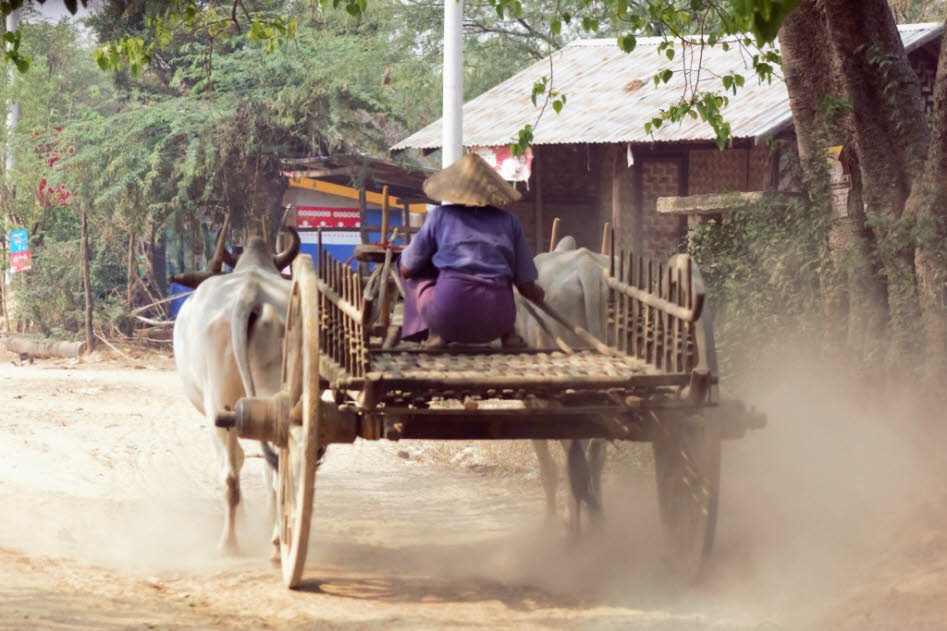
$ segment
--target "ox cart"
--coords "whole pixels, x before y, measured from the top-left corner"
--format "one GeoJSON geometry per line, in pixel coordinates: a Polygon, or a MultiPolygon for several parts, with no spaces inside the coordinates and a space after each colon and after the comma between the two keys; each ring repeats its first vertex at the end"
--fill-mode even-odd
{"type": "Polygon", "coordinates": [[[544,304],[524,305],[556,341],[556,348],[511,350],[481,346],[432,350],[400,341],[396,316],[399,288],[392,247],[363,244],[355,252],[360,262],[375,264],[371,273],[361,273],[336,260],[320,247],[316,261],[301,255],[293,265],[293,280],[285,332],[281,392],[271,397],[245,398],[216,417],[218,427],[235,427],[240,437],[267,441],[279,447],[278,523],[284,583],[293,589],[301,583],[308,545],[318,462],[327,445],[365,439],[608,439],[652,442],[660,513],[665,533],[667,555],[674,571],[685,577],[695,576],[709,553],[715,530],[720,470],[721,440],[741,437],[747,429],[762,426],[766,420],[735,402],[720,402],[713,334],[700,273],[690,258],[681,254],[660,265],[613,250],[607,276],[608,335],[604,341],[565,321],[544,304]],[[549,321],[557,322],[586,343],[582,348],[570,346],[550,329],[549,321]],[[493,399],[520,402],[492,405],[493,399]]]}

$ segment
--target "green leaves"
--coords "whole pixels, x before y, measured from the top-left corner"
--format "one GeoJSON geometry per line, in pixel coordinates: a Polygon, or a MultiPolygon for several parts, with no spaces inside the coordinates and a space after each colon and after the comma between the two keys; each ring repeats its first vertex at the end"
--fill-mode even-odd
{"type": "Polygon", "coordinates": [[[539,80],[535,81],[532,88],[531,99],[533,105],[538,107],[538,98],[546,93],[548,82],[548,77],[544,76],[539,80]]]}
{"type": "Polygon", "coordinates": [[[566,103],[566,95],[553,92],[552,95],[553,99],[551,103],[554,110],[557,114],[561,112],[566,103]]]}
{"type": "Polygon", "coordinates": [[[528,124],[519,130],[517,140],[510,144],[510,149],[512,154],[516,156],[522,156],[529,147],[534,138],[533,129],[533,125],[528,124]]]}
{"type": "Polygon", "coordinates": [[[753,34],[759,47],[775,41],[780,25],[798,4],[799,0],[729,0],[734,15],[743,29],[753,34]]]}
{"type": "Polygon", "coordinates": [[[637,44],[637,40],[634,34],[629,33],[621,36],[618,39],[618,45],[619,49],[626,53],[632,52],[635,48],[637,44]]]}
{"type": "Polygon", "coordinates": [[[31,58],[19,52],[22,33],[19,29],[15,31],[8,31],[4,33],[2,38],[3,46],[3,55],[4,61],[14,64],[20,73],[24,73],[28,71],[31,62],[31,58]]]}
{"type": "Polygon", "coordinates": [[[144,67],[150,63],[153,45],[146,46],[142,38],[130,37],[125,37],[115,42],[111,42],[100,47],[93,52],[93,56],[100,69],[107,71],[117,71],[127,68],[135,76],[140,76],[144,67]]]}
{"type": "Polygon", "coordinates": [[[734,73],[722,76],[722,82],[726,91],[732,91],[733,95],[737,93],[737,88],[743,87],[745,83],[745,79],[742,75],[734,73]]]}
{"type": "Polygon", "coordinates": [[[298,26],[297,18],[288,19],[280,17],[267,20],[256,18],[252,21],[248,36],[249,40],[256,43],[262,43],[266,48],[268,52],[273,52],[276,48],[295,38],[298,26]]]}
{"type": "Polygon", "coordinates": [[[656,87],[662,83],[667,83],[673,78],[674,72],[671,68],[667,68],[655,74],[652,79],[656,87]]]}

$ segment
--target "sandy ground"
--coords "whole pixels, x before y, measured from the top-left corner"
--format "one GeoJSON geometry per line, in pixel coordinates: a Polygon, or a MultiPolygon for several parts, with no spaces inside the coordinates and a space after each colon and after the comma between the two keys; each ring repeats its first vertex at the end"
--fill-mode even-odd
{"type": "Polygon", "coordinates": [[[759,395],[771,427],[726,446],[718,545],[705,579],[695,586],[676,585],[662,569],[653,485],[648,474],[610,469],[606,492],[608,518],[604,532],[567,546],[558,525],[543,524],[542,493],[534,475],[501,476],[430,461],[413,444],[367,443],[332,447],[317,480],[315,517],[305,589],[290,593],[269,564],[260,457],[250,457],[245,466],[240,558],[220,558],[214,549],[222,518],[210,430],[184,399],[168,362],[156,358],[139,364],[43,362],[30,366],[0,366],[0,629],[303,629],[451,628],[720,630],[830,628],[873,629],[947,629],[947,498],[943,481],[945,434],[926,430],[922,440],[893,444],[892,422],[833,423],[824,420],[854,416],[823,402],[802,405],[796,387],[773,388],[759,395]]]}

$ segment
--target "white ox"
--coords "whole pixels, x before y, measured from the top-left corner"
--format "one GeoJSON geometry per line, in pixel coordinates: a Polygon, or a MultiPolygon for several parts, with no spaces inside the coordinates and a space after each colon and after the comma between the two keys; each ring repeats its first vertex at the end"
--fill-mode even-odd
{"type": "MultiPolygon", "coordinates": [[[[563,237],[552,252],[538,254],[534,260],[539,273],[538,282],[545,292],[545,302],[567,320],[586,329],[603,341],[606,335],[606,307],[607,289],[603,273],[608,264],[608,257],[577,246],[573,236],[563,237]]],[[[560,441],[567,455],[567,467],[570,486],[570,498],[568,522],[570,535],[577,538],[580,531],[580,510],[583,503],[588,507],[593,523],[601,518],[602,511],[600,483],[605,460],[606,440],[602,439],[560,441]]],[[[559,475],[546,440],[532,440],[540,465],[540,475],[546,498],[547,519],[554,519],[556,515],[556,498],[559,475]]],[[[531,347],[553,348],[556,344],[524,309],[517,309],[517,330],[531,347]]],[[[543,316],[546,326],[569,344],[578,347],[586,346],[582,340],[548,317],[543,316]]]]}
{"type": "MultiPolygon", "coordinates": [[[[179,275],[174,280],[197,289],[179,310],[174,329],[174,353],[177,371],[183,383],[187,397],[213,428],[216,412],[232,408],[239,398],[250,396],[266,396],[279,392],[281,379],[282,345],[291,282],[281,276],[280,270],[288,266],[299,252],[299,237],[292,229],[293,244],[285,251],[273,257],[264,241],[257,237],[252,237],[230,274],[219,274],[221,257],[233,266],[233,258],[219,240],[212,271],[179,275]]],[[[244,460],[244,453],[234,429],[214,428],[219,465],[219,473],[225,495],[225,517],[223,530],[218,547],[222,552],[235,553],[238,549],[235,527],[235,513],[240,500],[240,473],[244,460]]],[[[264,465],[270,520],[276,518],[271,467],[275,469],[277,456],[264,442],[262,447],[269,465],[264,465]]]]}

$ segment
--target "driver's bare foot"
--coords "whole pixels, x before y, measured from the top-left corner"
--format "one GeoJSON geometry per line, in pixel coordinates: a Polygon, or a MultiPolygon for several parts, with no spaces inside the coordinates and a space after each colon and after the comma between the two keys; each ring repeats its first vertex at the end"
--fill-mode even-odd
{"type": "Polygon", "coordinates": [[[447,347],[447,342],[442,336],[434,334],[430,334],[423,344],[423,347],[427,349],[442,349],[447,347]]]}
{"type": "Polygon", "coordinates": [[[502,336],[501,341],[502,347],[506,349],[513,349],[524,348],[527,346],[525,341],[521,336],[514,332],[512,332],[502,336]]]}

